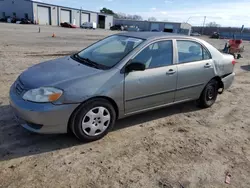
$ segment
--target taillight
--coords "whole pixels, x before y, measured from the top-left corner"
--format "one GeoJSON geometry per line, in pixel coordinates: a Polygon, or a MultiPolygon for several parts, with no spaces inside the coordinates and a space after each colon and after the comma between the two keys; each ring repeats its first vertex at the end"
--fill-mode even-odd
{"type": "Polygon", "coordinates": [[[235,58],[232,62],[233,65],[237,64],[236,63],[235,58]]]}

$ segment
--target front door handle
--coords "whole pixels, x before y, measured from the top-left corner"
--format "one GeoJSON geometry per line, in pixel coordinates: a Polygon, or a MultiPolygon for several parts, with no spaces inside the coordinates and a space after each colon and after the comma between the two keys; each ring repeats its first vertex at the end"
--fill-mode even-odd
{"type": "Polygon", "coordinates": [[[176,73],[176,71],[172,69],[169,69],[167,73],[165,74],[170,75],[176,73]]]}
{"type": "Polygon", "coordinates": [[[204,66],[204,68],[210,68],[211,66],[211,64],[210,63],[206,63],[204,66]]]}

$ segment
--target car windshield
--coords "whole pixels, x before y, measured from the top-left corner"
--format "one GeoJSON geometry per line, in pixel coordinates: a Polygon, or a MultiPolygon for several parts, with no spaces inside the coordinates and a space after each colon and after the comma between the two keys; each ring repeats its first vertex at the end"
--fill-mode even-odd
{"type": "Polygon", "coordinates": [[[134,49],[140,44],[144,41],[141,39],[126,36],[114,35],[113,35],[102,40],[85,49],[77,54],[76,53],[73,57],[80,62],[84,63],[90,66],[92,65],[96,68],[107,69],[112,67],[118,63],[120,61],[129,53],[134,49]]]}

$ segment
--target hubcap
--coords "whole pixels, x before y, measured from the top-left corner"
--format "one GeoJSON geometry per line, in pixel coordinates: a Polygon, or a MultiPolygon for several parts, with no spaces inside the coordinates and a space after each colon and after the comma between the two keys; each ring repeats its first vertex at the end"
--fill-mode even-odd
{"type": "Polygon", "coordinates": [[[82,121],[82,129],[86,135],[91,136],[96,136],[102,134],[108,127],[110,123],[111,118],[110,113],[105,107],[96,107],[87,112],[82,121]]]}
{"type": "Polygon", "coordinates": [[[215,92],[215,88],[211,86],[207,89],[207,100],[212,100],[214,98],[215,92]]]}

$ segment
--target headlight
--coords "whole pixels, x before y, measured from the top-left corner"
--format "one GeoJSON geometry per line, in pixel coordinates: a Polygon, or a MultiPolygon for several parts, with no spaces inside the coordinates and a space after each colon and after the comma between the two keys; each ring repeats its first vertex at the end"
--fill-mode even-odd
{"type": "Polygon", "coordinates": [[[34,102],[52,102],[58,100],[61,96],[63,92],[62,90],[56,88],[50,87],[40,87],[40,88],[28,90],[23,96],[23,99],[26,100],[34,102]]]}

